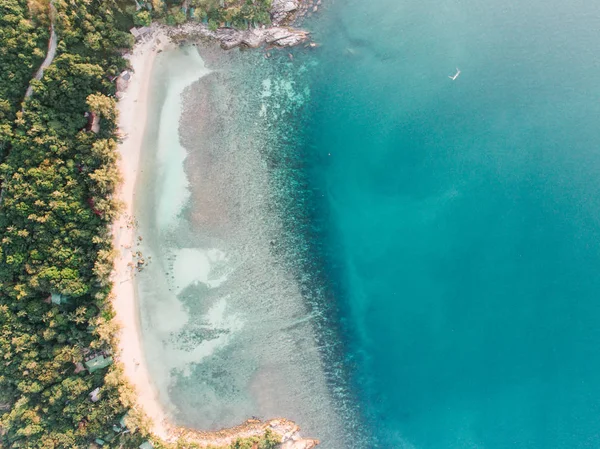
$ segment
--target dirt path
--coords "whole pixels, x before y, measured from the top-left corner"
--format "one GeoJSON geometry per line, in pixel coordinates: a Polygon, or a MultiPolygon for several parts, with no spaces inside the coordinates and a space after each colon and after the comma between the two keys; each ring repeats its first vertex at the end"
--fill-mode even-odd
{"type": "MultiPolygon", "coordinates": [[[[49,14],[51,23],[50,28],[51,33],[48,45],[48,50],[45,58],[35,75],[34,79],[39,80],[42,78],[44,69],[48,67],[52,62],[55,56],[56,51],[57,47],[57,36],[54,27],[56,11],[54,5],[53,0],[50,0],[49,9],[50,9],[49,14]]],[[[25,95],[25,100],[30,97],[33,92],[33,87],[30,82],[25,95]]]]}

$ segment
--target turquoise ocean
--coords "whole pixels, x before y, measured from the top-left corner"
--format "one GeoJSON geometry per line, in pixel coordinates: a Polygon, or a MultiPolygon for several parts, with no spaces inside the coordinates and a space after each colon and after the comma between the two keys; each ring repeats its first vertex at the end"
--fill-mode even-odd
{"type": "Polygon", "coordinates": [[[311,99],[302,121],[304,167],[313,195],[316,217],[313,236],[326,264],[345,343],[346,360],[371,448],[463,449],[544,448],[600,448],[600,120],[600,3],[587,0],[559,1],[395,0],[336,0],[313,23],[319,63],[310,79],[311,99]],[[462,71],[457,80],[448,79],[458,68],[462,71]]]}
{"type": "Polygon", "coordinates": [[[153,262],[138,276],[137,285],[146,355],[161,400],[176,423],[201,429],[216,429],[235,425],[250,417],[287,417],[299,423],[305,435],[322,439],[322,449],[600,449],[600,51],[600,3],[589,0],[556,1],[398,0],[324,0],[317,13],[304,22],[320,47],[226,52],[204,46],[186,46],[157,56],[137,202],[141,251],[153,262]]]}

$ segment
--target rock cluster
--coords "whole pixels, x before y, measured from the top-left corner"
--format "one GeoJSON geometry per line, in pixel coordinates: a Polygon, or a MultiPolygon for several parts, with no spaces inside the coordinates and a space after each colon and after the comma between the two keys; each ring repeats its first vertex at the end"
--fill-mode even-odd
{"type": "Polygon", "coordinates": [[[298,10],[300,5],[298,0],[273,0],[271,8],[271,18],[274,25],[286,24],[293,20],[293,17],[298,10]]]}
{"type": "Polygon", "coordinates": [[[322,0],[273,0],[271,11],[272,22],[275,26],[296,24],[306,17],[310,17],[319,10],[322,0]]]}
{"type": "Polygon", "coordinates": [[[207,38],[214,39],[220,42],[222,47],[228,50],[237,47],[243,47],[256,48],[264,45],[268,45],[282,47],[291,47],[305,42],[309,37],[309,33],[303,30],[285,27],[275,27],[244,30],[239,30],[231,28],[220,28],[215,31],[211,31],[206,24],[200,23],[188,22],[178,27],[167,29],[168,33],[174,41],[192,40],[199,38],[207,38]]]}
{"type": "Polygon", "coordinates": [[[315,447],[319,444],[319,440],[300,438],[299,434],[300,430],[299,426],[289,420],[279,419],[275,419],[268,422],[269,427],[273,432],[281,437],[282,444],[280,445],[280,449],[311,449],[315,447]]]}
{"type": "Polygon", "coordinates": [[[170,427],[169,437],[166,440],[173,442],[180,438],[197,443],[205,447],[215,447],[229,446],[239,438],[259,437],[264,435],[266,430],[269,430],[281,439],[280,449],[311,449],[315,447],[319,444],[319,440],[313,439],[306,439],[300,438],[299,433],[300,429],[298,425],[291,421],[283,418],[278,418],[266,421],[262,421],[258,419],[250,419],[238,426],[217,431],[199,431],[178,427],[170,427]]]}
{"type": "Polygon", "coordinates": [[[263,29],[254,29],[242,31],[230,29],[221,29],[217,30],[217,39],[221,41],[221,46],[225,49],[229,49],[241,46],[256,48],[266,44],[281,47],[289,47],[297,45],[307,40],[309,36],[308,32],[301,30],[284,27],[272,27],[263,29]]]}
{"type": "Polygon", "coordinates": [[[280,445],[280,449],[311,449],[315,447],[319,444],[318,440],[308,439],[298,439],[294,440],[292,439],[286,441],[280,445]]]}

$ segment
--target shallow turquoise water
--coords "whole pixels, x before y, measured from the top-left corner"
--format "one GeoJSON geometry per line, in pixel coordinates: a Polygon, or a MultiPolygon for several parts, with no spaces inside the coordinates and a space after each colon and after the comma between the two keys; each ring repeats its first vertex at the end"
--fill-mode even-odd
{"type": "Polygon", "coordinates": [[[285,416],[298,421],[305,435],[322,439],[322,449],[600,448],[600,278],[600,124],[600,7],[587,0],[566,3],[446,1],[326,0],[317,19],[307,22],[321,48],[272,51],[271,59],[258,52],[199,52],[212,74],[200,68],[181,94],[168,92],[199,60],[191,47],[161,54],[157,60],[151,117],[138,198],[140,249],[153,261],[137,280],[147,357],[162,400],[177,423],[207,430],[237,424],[250,416],[285,416]],[[154,215],[161,200],[178,207],[166,227],[154,215]],[[165,174],[175,170],[182,185],[170,182],[165,174]],[[448,79],[457,66],[463,71],[456,81],[448,79]]]}
{"type": "Polygon", "coordinates": [[[600,60],[597,49],[600,38],[600,4],[591,1],[553,2],[479,1],[342,0],[330,4],[316,24],[316,39],[323,43],[316,56],[320,64],[309,80],[312,99],[305,112],[304,133],[305,169],[321,218],[314,223],[316,244],[331,267],[329,273],[339,307],[360,408],[374,436],[367,447],[436,449],[461,448],[600,448],[600,240],[600,60]],[[455,82],[448,79],[457,66],[463,71],[455,82]]]}

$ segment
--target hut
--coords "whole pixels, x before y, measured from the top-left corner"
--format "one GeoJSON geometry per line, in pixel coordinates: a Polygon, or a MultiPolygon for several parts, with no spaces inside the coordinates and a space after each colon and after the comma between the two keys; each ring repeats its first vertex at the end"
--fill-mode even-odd
{"type": "Polygon", "coordinates": [[[84,363],[86,368],[87,368],[90,374],[98,370],[106,367],[112,364],[113,361],[111,357],[108,356],[104,353],[95,353],[86,357],[84,363]]]}
{"type": "MultiPolygon", "coordinates": [[[[129,412],[128,410],[121,418],[117,426],[123,431],[127,429],[127,425],[126,421],[129,414],[129,412]]],[[[135,427],[130,421],[130,429],[133,431],[137,429],[136,425],[135,427]]]]}
{"type": "Polygon", "coordinates": [[[154,447],[152,443],[148,440],[144,441],[139,447],[139,449],[153,449],[154,447]]]}
{"type": "Polygon", "coordinates": [[[132,74],[130,71],[126,70],[122,72],[121,72],[117,78],[116,79],[116,89],[117,91],[116,96],[118,99],[122,98],[123,94],[127,87],[131,78],[132,74]]]}
{"type": "Polygon", "coordinates": [[[94,441],[96,441],[96,443],[98,443],[98,440],[102,441],[101,447],[102,446],[107,443],[111,443],[114,441],[117,436],[114,433],[110,433],[98,439],[94,441]]]}
{"type": "Polygon", "coordinates": [[[91,131],[95,133],[98,133],[100,129],[100,119],[99,115],[93,112],[85,112],[84,116],[87,118],[88,122],[86,126],[86,131],[91,131]]]}
{"type": "Polygon", "coordinates": [[[96,402],[100,399],[100,389],[101,388],[97,387],[89,393],[90,399],[91,401],[95,403],[96,402]]]}
{"type": "Polygon", "coordinates": [[[51,293],[51,303],[58,305],[64,304],[68,301],[66,296],[56,293],[51,293]]]}
{"type": "Polygon", "coordinates": [[[136,41],[141,40],[143,40],[152,33],[152,29],[149,27],[143,26],[145,27],[135,27],[130,29],[130,33],[133,35],[136,40],[136,41]]]}

